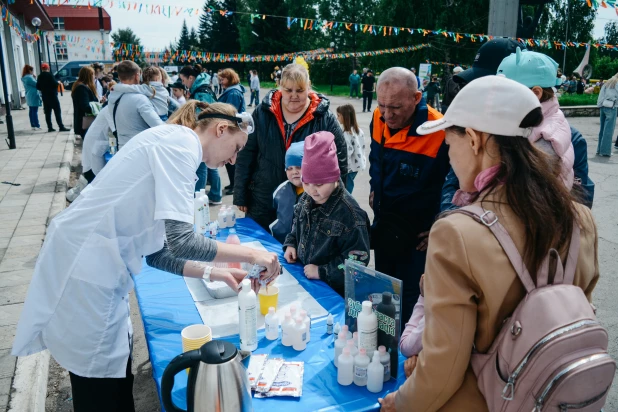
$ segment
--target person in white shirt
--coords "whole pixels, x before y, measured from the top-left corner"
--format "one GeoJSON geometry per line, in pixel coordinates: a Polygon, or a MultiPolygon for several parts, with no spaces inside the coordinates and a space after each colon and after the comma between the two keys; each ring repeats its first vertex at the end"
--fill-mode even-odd
{"type": "Polygon", "coordinates": [[[281,269],[276,254],[218,242],[193,232],[193,194],[198,165],[203,162],[213,169],[234,162],[254,127],[251,116],[239,115],[231,105],[190,101],[174,113],[167,124],[146,130],[133,138],[112,159],[75,202],[52,220],[37,261],[18,325],[12,350],[13,356],[26,356],[47,349],[58,363],[70,372],[74,411],[133,411],[131,360],[132,330],[129,315],[128,294],[133,287],[132,275],[140,274],[143,255],[149,265],[175,274],[213,281],[223,281],[235,290],[247,273],[241,270],[208,267],[202,262],[249,262],[265,267],[260,279],[268,283],[275,280],[281,269]]]}
{"type": "Polygon", "coordinates": [[[186,88],[179,79],[178,81],[177,81],[171,85],[171,91],[172,95],[171,97],[180,105],[182,105],[186,103],[186,88]]]}

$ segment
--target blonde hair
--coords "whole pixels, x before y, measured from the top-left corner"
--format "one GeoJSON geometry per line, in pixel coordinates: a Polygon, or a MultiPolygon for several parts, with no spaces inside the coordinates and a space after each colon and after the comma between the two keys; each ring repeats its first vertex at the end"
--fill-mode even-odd
{"type": "Polygon", "coordinates": [[[166,71],[161,67],[157,67],[161,74],[162,78],[162,84],[167,87],[171,82],[171,79],[166,71]]]}
{"type": "Polygon", "coordinates": [[[168,119],[167,124],[180,125],[190,128],[194,130],[198,128],[208,128],[213,122],[226,122],[228,126],[233,132],[240,131],[238,124],[225,119],[210,118],[200,119],[201,114],[220,114],[230,116],[235,116],[237,112],[233,105],[225,103],[214,103],[210,104],[193,99],[188,101],[172,114],[172,116],[168,119]],[[199,108],[199,115],[197,112],[199,108]]]}
{"type": "Polygon", "coordinates": [[[158,77],[161,77],[161,73],[158,68],[154,66],[150,66],[150,67],[145,68],[142,73],[142,78],[144,83],[149,83],[153,81],[158,77]]]}
{"type": "Polygon", "coordinates": [[[615,88],[618,83],[618,73],[604,83],[604,86],[607,88],[605,89],[611,88],[615,88]]]}
{"type": "Polygon", "coordinates": [[[280,87],[284,84],[291,82],[305,88],[309,88],[311,84],[307,68],[301,65],[296,63],[292,63],[285,66],[281,74],[280,87]]]}

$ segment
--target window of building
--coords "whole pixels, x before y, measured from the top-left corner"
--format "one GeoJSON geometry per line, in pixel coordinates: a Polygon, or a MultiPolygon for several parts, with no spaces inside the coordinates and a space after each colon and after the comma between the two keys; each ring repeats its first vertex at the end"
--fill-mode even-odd
{"type": "Polygon", "coordinates": [[[64,25],[64,18],[62,17],[55,17],[51,20],[53,21],[53,25],[55,30],[64,30],[65,26],[64,25]]]}
{"type": "Polygon", "coordinates": [[[67,42],[65,41],[57,41],[55,44],[55,48],[56,56],[57,60],[61,61],[68,60],[68,53],[67,42]]]}

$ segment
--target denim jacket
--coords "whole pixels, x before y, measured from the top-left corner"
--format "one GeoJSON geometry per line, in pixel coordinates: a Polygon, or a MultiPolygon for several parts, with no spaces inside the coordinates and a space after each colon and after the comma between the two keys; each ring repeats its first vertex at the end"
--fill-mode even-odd
{"type": "Polygon", "coordinates": [[[315,201],[305,192],[295,207],[292,231],[287,236],[283,245],[284,250],[290,246],[296,248],[298,260],[304,265],[313,264],[318,266],[320,280],[324,281],[338,293],[344,296],[344,261],[352,254],[356,255],[360,263],[367,265],[369,261],[370,246],[368,228],[370,224],[366,212],[362,210],[354,198],[344,188],[343,184],[340,179],[338,186],[327,201],[321,206],[316,208],[315,201]]]}

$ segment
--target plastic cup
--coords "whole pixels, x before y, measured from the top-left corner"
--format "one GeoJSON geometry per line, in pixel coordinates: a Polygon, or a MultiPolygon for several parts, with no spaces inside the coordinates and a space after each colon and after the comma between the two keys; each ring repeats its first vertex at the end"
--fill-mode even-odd
{"type": "Polygon", "coordinates": [[[277,309],[278,298],[279,292],[279,288],[275,286],[268,286],[260,288],[258,295],[260,306],[260,311],[262,315],[267,315],[270,307],[277,309]]]}
{"type": "MultiPolygon", "coordinates": [[[[211,328],[206,325],[200,324],[196,324],[184,328],[181,333],[182,341],[183,352],[187,352],[193,350],[201,348],[204,344],[210,342],[212,339],[212,333],[211,328]]],[[[189,368],[186,369],[187,375],[189,372],[189,368]]]]}

